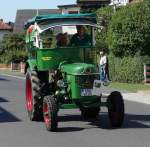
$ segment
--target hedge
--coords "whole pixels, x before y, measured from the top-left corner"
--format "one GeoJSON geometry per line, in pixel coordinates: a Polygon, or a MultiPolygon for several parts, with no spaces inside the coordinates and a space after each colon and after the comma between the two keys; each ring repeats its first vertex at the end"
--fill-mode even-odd
{"type": "Polygon", "coordinates": [[[115,56],[111,54],[108,58],[109,60],[109,68],[110,80],[113,81],[129,83],[142,83],[144,79],[144,63],[150,63],[150,58],[147,56],[142,56],[136,55],[133,57],[122,57],[124,58],[115,57],[115,56]]]}

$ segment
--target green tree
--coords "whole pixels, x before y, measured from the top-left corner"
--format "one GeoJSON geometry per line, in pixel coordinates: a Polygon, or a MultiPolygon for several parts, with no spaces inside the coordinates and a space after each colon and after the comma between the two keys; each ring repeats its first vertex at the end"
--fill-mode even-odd
{"type": "Polygon", "coordinates": [[[25,39],[24,34],[9,34],[4,36],[2,42],[1,40],[0,49],[0,62],[8,63],[15,60],[21,61],[25,60],[27,53],[26,54],[25,39]]]}
{"type": "Polygon", "coordinates": [[[107,41],[107,33],[109,26],[109,24],[111,20],[113,13],[113,9],[110,7],[106,7],[104,8],[99,8],[101,9],[97,10],[96,15],[97,13],[97,22],[98,26],[102,26],[102,30],[97,30],[96,37],[96,46],[98,50],[105,50],[107,53],[108,49],[108,45],[106,39],[107,41]]]}
{"type": "Polygon", "coordinates": [[[150,43],[150,27],[149,29],[150,23],[150,5],[148,1],[144,1],[144,2],[137,3],[132,5],[129,5],[125,7],[123,7],[119,10],[113,16],[109,25],[109,27],[107,35],[107,43],[109,47],[109,48],[115,55],[120,57],[127,56],[133,56],[138,52],[142,55],[150,55],[149,49],[150,43]]]}

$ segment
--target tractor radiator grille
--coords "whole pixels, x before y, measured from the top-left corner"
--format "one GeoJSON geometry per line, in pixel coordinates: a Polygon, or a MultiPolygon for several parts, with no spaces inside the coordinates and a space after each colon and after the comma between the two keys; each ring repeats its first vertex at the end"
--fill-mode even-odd
{"type": "Polygon", "coordinates": [[[93,84],[94,80],[99,79],[99,76],[97,75],[77,75],[76,78],[76,82],[78,85],[79,86],[83,88],[92,88],[93,86],[93,84]]]}

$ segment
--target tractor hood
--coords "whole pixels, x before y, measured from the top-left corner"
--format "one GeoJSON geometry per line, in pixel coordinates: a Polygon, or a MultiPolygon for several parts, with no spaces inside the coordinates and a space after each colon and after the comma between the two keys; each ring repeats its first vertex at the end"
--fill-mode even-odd
{"type": "Polygon", "coordinates": [[[95,73],[96,72],[96,68],[95,65],[91,64],[83,63],[73,63],[69,64],[64,64],[60,66],[60,68],[62,72],[66,72],[68,74],[76,75],[80,74],[84,74],[95,73]]]}

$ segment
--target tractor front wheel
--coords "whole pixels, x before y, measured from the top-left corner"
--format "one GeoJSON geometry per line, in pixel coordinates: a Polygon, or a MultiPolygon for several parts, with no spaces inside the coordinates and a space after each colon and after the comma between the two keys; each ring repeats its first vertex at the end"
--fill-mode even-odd
{"type": "Polygon", "coordinates": [[[108,97],[108,102],[109,106],[108,107],[108,111],[110,123],[112,127],[121,127],[122,124],[124,119],[124,103],[122,95],[121,96],[120,92],[115,91],[111,93],[108,97]]]}
{"type": "Polygon", "coordinates": [[[58,111],[56,102],[53,96],[51,95],[49,96],[45,96],[43,102],[43,112],[44,120],[46,127],[47,130],[50,131],[56,131],[57,129],[58,122],[57,117],[57,113],[58,111]]]}

